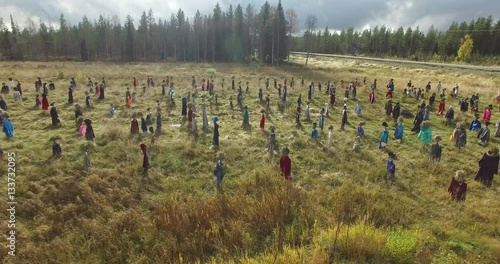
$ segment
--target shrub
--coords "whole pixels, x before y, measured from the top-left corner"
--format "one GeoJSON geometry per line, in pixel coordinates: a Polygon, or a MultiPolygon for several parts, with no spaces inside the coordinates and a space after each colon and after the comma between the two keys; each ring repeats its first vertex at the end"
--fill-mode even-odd
{"type": "Polygon", "coordinates": [[[452,251],[442,251],[432,260],[432,264],[456,264],[461,263],[461,259],[457,254],[452,251]]]}
{"type": "Polygon", "coordinates": [[[441,56],[442,55],[440,55],[436,53],[432,56],[431,60],[435,62],[442,62],[443,60],[441,56]]]}
{"type": "Polygon", "coordinates": [[[384,254],[390,262],[395,263],[412,263],[414,256],[418,235],[418,231],[413,231],[395,230],[390,233],[386,242],[383,249],[384,254]]]}
{"type": "Polygon", "coordinates": [[[382,250],[388,236],[382,231],[363,221],[353,225],[347,225],[341,224],[336,228],[331,228],[326,230],[316,237],[315,242],[316,246],[325,251],[326,254],[331,257],[330,262],[334,259],[339,259],[359,262],[376,261],[382,261],[382,250]]]}

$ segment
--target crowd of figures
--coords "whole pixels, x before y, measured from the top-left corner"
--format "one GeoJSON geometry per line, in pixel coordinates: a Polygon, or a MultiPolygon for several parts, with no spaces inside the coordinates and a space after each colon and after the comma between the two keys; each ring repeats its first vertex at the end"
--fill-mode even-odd
{"type": "MultiPolygon", "coordinates": [[[[413,118],[411,130],[429,153],[430,160],[436,163],[440,162],[443,150],[440,144],[443,138],[439,135],[432,136],[431,114],[438,100],[436,116],[442,116],[445,124],[456,127],[450,132],[450,139],[460,152],[467,146],[467,132],[476,133],[477,142],[482,146],[487,146],[491,136],[490,127],[494,105],[489,103],[481,114],[479,104],[479,94],[475,93],[469,98],[460,97],[460,89],[457,83],[448,94],[439,81],[434,90],[429,81],[424,89],[415,87],[410,80],[401,92],[401,96],[397,96],[394,80],[390,80],[384,88],[385,97],[381,101],[384,105],[383,116],[395,123],[393,138],[402,142],[405,137],[404,119],[413,118]],[[475,118],[469,125],[461,121],[456,123],[456,114],[453,106],[446,107],[446,102],[454,97],[458,102],[458,110],[464,113],[471,111],[475,118]],[[415,114],[407,109],[402,109],[399,102],[394,102],[397,97],[405,100],[412,97],[419,107],[415,114]]],[[[361,88],[368,92],[366,104],[376,104],[377,78],[369,85],[365,76],[361,84],[358,80],[320,83],[312,82],[307,86],[303,77],[297,85],[293,76],[290,81],[285,79],[282,84],[276,78],[272,81],[268,78],[258,80],[258,96],[260,104],[266,106],[260,112],[259,128],[263,131],[271,112],[270,92],[276,92],[280,100],[276,103],[281,111],[293,104],[289,100],[289,89],[307,91],[307,99],[303,110],[302,93],[298,95],[296,103],[295,122],[296,127],[302,127],[302,113],[307,120],[312,120],[310,102],[315,98],[326,98],[328,102],[320,111],[317,122],[313,122],[310,136],[312,140],[320,140],[320,132],[325,128],[326,118],[330,116],[331,110],[338,106],[342,108],[339,129],[344,130],[348,120],[348,104],[349,98],[356,100],[354,114],[362,117],[362,101],[359,97],[361,88]],[[264,99],[264,90],[267,94],[264,99]]],[[[209,132],[209,120],[205,102],[198,103],[197,98],[209,98],[209,103],[218,105],[218,96],[215,92],[215,81],[213,77],[201,80],[200,84],[193,75],[191,82],[191,90],[181,99],[182,105],[180,114],[193,134],[198,134],[198,122],[200,117],[203,131],[209,132]]],[[[105,101],[106,81],[104,77],[99,83],[88,77],[84,90],[85,98],[85,109],[76,103],[74,113],[80,135],[89,141],[94,141],[95,137],[92,120],[84,116],[84,110],[93,108],[92,94],[100,101],[105,101]]],[[[130,115],[130,134],[140,134],[144,138],[151,134],[151,145],[155,145],[156,137],[162,130],[162,110],[158,99],[155,117],[149,107],[145,115],[141,112],[130,115]],[[152,126],[156,122],[156,129],[152,126]]],[[[233,96],[229,97],[229,109],[234,117],[235,110],[242,111],[242,125],[245,129],[250,126],[250,116],[248,108],[244,102],[246,95],[250,92],[249,81],[243,84],[233,76],[227,86],[224,79],[219,80],[220,90],[229,89],[237,91],[236,106],[233,102],[233,96]]],[[[14,127],[10,118],[7,104],[3,97],[13,91],[14,102],[18,103],[24,100],[20,82],[9,78],[8,84],[3,83],[0,99],[0,123],[7,138],[14,138],[14,127]]],[[[61,124],[55,102],[49,103],[49,95],[57,89],[52,81],[44,83],[39,76],[35,82],[35,108],[50,112],[52,126],[58,128],[61,124]]],[[[498,173],[499,156],[498,148],[493,147],[485,153],[479,162],[479,168],[475,179],[489,188],[492,184],[493,176],[498,173]]],[[[388,122],[382,122],[379,149],[388,155],[386,180],[392,182],[396,181],[396,154],[388,149],[390,135],[388,122]]],[[[125,92],[124,105],[128,109],[136,102],[138,89],[142,96],[150,89],[156,87],[152,76],[147,76],[146,83],[138,88],[138,80],[134,77],[125,92]]],[[[464,170],[456,171],[448,190],[454,200],[461,201],[465,200],[467,189],[464,170]]],[[[289,156],[290,150],[286,147],[281,150],[279,165],[284,179],[291,181],[292,162],[289,156]]],[[[175,92],[173,76],[167,76],[161,83],[161,95],[167,102],[173,103],[175,92]]],[[[221,186],[224,174],[223,165],[224,154],[218,153],[214,172],[217,187],[221,186]]],[[[364,122],[359,122],[352,150],[358,153],[362,152],[361,139],[365,137],[364,122]]],[[[143,155],[143,176],[148,178],[150,166],[147,143],[143,142],[139,145],[143,155]]],[[[212,146],[214,150],[219,150],[219,116],[212,116],[213,134],[212,146]]],[[[276,145],[276,129],[273,125],[270,129],[268,150],[272,161],[276,145]]],[[[68,104],[74,104],[74,94],[77,90],[76,78],[71,78],[68,89],[68,104]]],[[[332,153],[333,125],[330,125],[325,139],[327,152],[332,153]]],[[[53,157],[58,158],[62,156],[62,145],[55,139],[52,147],[53,157]]],[[[87,172],[91,166],[89,148],[84,153],[84,168],[87,172]]],[[[500,123],[496,123],[495,137],[500,137],[500,123]]],[[[112,103],[109,109],[110,119],[116,114],[112,103]]],[[[500,100],[499,96],[493,99],[498,105],[500,100]]]]}

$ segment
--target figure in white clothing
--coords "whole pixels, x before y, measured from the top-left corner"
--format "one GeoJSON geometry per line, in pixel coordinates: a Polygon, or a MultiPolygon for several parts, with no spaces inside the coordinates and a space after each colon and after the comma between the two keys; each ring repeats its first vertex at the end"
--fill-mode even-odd
{"type": "Polygon", "coordinates": [[[333,132],[333,125],[330,125],[329,128],[328,136],[327,141],[327,149],[330,154],[332,151],[333,132]]]}

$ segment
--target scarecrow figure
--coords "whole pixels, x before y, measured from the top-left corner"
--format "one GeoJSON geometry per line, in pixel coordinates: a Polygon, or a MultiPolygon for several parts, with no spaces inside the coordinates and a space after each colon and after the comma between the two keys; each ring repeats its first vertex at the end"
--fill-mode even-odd
{"type": "Polygon", "coordinates": [[[388,142],[389,137],[389,133],[387,129],[388,125],[386,122],[383,122],[382,125],[384,127],[381,134],[380,140],[379,149],[384,150],[385,150],[388,142]]]}
{"type": "Polygon", "coordinates": [[[144,178],[148,177],[149,165],[149,159],[147,151],[147,147],[145,143],[141,143],[140,146],[141,149],[143,154],[143,165],[142,163],[143,171],[143,176],[144,178]]]}
{"type": "Polygon", "coordinates": [[[345,127],[345,125],[346,125],[348,121],[347,110],[347,106],[348,105],[344,104],[342,113],[341,128],[343,131],[345,127]]]}
{"type": "Polygon", "coordinates": [[[73,99],[73,91],[72,87],[69,87],[68,90],[68,102],[69,104],[73,104],[74,100],[73,99]]]}
{"type": "Polygon", "coordinates": [[[134,115],[131,121],[131,130],[130,128],[131,134],[138,134],[139,132],[139,124],[137,119],[134,115]]]}
{"type": "Polygon", "coordinates": [[[421,128],[418,135],[418,139],[425,145],[423,146],[430,144],[432,141],[432,132],[429,121],[423,121],[421,125],[421,128]]]}
{"type": "Polygon", "coordinates": [[[385,107],[386,112],[386,116],[390,117],[392,113],[393,109],[392,104],[392,99],[388,99],[386,102],[385,107]]]}
{"type": "Polygon", "coordinates": [[[110,106],[109,112],[109,116],[111,119],[114,115],[115,111],[114,105],[112,103],[110,106]]]}
{"type": "Polygon", "coordinates": [[[402,140],[403,138],[404,132],[403,119],[404,118],[400,117],[398,119],[398,123],[395,130],[394,135],[395,139],[397,139],[402,140]]]}
{"type": "Polygon", "coordinates": [[[315,140],[317,140],[319,136],[318,130],[316,128],[317,124],[315,121],[313,124],[313,128],[311,134],[311,138],[315,140]]]}
{"type": "Polygon", "coordinates": [[[222,181],[224,176],[223,168],[223,164],[222,159],[223,161],[224,155],[221,153],[219,153],[218,158],[214,172],[214,174],[216,178],[216,187],[217,189],[221,188],[222,181]]]}
{"type": "Polygon", "coordinates": [[[260,124],[259,126],[261,130],[264,130],[265,126],[265,120],[266,122],[265,115],[265,111],[263,108],[261,111],[261,115],[260,124]]]}
{"type": "Polygon", "coordinates": [[[60,143],[56,140],[54,140],[52,147],[52,156],[55,158],[60,158],[60,157],[62,153],[62,147],[60,143]]]}
{"type": "Polygon", "coordinates": [[[2,120],[3,118],[3,126],[2,130],[7,138],[15,137],[14,136],[14,127],[9,117],[8,113],[3,113],[2,120]]]}
{"type": "Polygon", "coordinates": [[[467,136],[465,128],[465,123],[461,122],[457,124],[457,126],[450,139],[455,142],[455,145],[459,150],[465,146],[467,142],[467,136]]]}
{"type": "Polygon", "coordinates": [[[159,134],[161,133],[162,125],[162,115],[161,108],[159,107],[157,107],[156,124],[156,133],[159,134]]]}
{"type": "Polygon", "coordinates": [[[357,103],[355,107],[355,112],[357,116],[360,116],[361,115],[361,111],[360,100],[357,100],[357,103]]]}
{"type": "Polygon", "coordinates": [[[331,153],[332,148],[333,134],[333,125],[330,125],[328,129],[329,129],[328,134],[327,140],[327,144],[326,144],[328,152],[331,153]]]}
{"type": "Polygon", "coordinates": [[[447,125],[451,124],[451,123],[454,119],[454,111],[452,106],[450,106],[445,115],[445,120],[447,125]]]}
{"type": "Polygon", "coordinates": [[[83,167],[84,171],[88,172],[91,165],[90,157],[89,148],[87,148],[84,154],[84,156],[83,167]]]}
{"type": "Polygon", "coordinates": [[[272,126],[270,128],[270,134],[268,148],[269,153],[271,161],[273,159],[275,146],[276,146],[275,137],[275,128],[276,127],[272,126]]]}
{"type": "Polygon", "coordinates": [[[213,145],[214,147],[218,147],[219,145],[219,122],[218,124],[219,118],[216,116],[214,116],[212,120],[213,120],[214,124],[213,139],[213,145]]]}
{"type": "MultiPolygon", "coordinates": [[[[42,110],[48,110],[49,106],[48,97],[47,99],[47,94],[43,93],[45,94],[42,94],[42,110]]],[[[5,108],[4,110],[6,110],[5,108]]]]}
{"type": "Polygon", "coordinates": [[[85,135],[86,139],[90,141],[94,141],[95,137],[94,131],[92,125],[92,121],[89,119],[85,119],[84,122],[86,125],[85,135]]]}
{"type": "Polygon", "coordinates": [[[389,157],[387,161],[387,178],[393,183],[395,182],[396,178],[395,174],[396,170],[396,167],[394,161],[396,159],[396,155],[392,152],[389,152],[388,155],[389,157]]]}
{"type": "Polygon", "coordinates": [[[493,106],[491,105],[490,105],[484,110],[483,116],[482,118],[484,122],[490,122],[491,118],[492,110],[493,106]]]}
{"type": "Polygon", "coordinates": [[[308,119],[309,121],[310,117],[310,105],[309,101],[306,103],[305,114],[306,119],[308,119]]]}
{"type": "Polygon", "coordinates": [[[466,197],[467,189],[467,185],[465,182],[465,171],[461,170],[457,171],[455,175],[452,179],[449,187],[448,190],[452,199],[453,200],[457,202],[465,201],[466,197]]]}
{"type": "Polygon", "coordinates": [[[439,104],[437,113],[438,115],[442,115],[444,114],[445,106],[445,99],[443,99],[445,98],[441,99],[439,104]]]}
{"type": "Polygon", "coordinates": [[[284,177],[287,181],[291,181],[291,160],[288,155],[289,155],[289,149],[285,147],[285,148],[282,149],[282,155],[280,159],[280,166],[281,172],[284,177]]]}
{"type": "Polygon", "coordinates": [[[361,148],[360,146],[361,138],[360,136],[356,136],[355,141],[354,139],[353,149],[355,152],[360,153],[361,153],[361,148]]]}
{"type": "Polygon", "coordinates": [[[249,115],[247,106],[244,106],[243,121],[243,126],[246,127],[250,125],[249,122],[249,115]]]}
{"type": "Polygon", "coordinates": [[[499,162],[500,157],[499,156],[499,152],[498,148],[494,147],[484,154],[479,162],[479,169],[475,177],[475,180],[482,183],[484,185],[489,188],[491,187],[494,175],[498,174],[499,162]]]}
{"type": "Polygon", "coordinates": [[[59,125],[60,124],[60,120],[58,115],[56,107],[55,108],[54,103],[51,103],[51,107],[52,106],[50,110],[50,114],[52,119],[52,125],[55,126],[59,125]]]}

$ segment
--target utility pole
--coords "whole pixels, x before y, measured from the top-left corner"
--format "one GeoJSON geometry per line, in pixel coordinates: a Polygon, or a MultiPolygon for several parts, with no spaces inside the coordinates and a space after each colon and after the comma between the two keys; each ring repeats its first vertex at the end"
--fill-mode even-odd
{"type": "Polygon", "coordinates": [[[176,41],[174,51],[175,59],[177,62],[177,52],[178,38],[178,34],[179,26],[176,26],[176,41]]]}
{"type": "Polygon", "coordinates": [[[274,24],[275,16],[275,11],[273,11],[272,21],[273,19],[272,28],[272,65],[274,65],[274,50],[275,44],[274,46],[275,30],[275,22],[274,24]]]}
{"type": "Polygon", "coordinates": [[[279,66],[279,52],[280,48],[279,44],[280,42],[279,33],[280,35],[279,26],[279,12],[277,12],[278,18],[276,21],[277,29],[277,58],[276,65],[279,66]]]}

